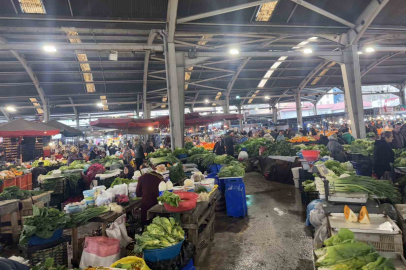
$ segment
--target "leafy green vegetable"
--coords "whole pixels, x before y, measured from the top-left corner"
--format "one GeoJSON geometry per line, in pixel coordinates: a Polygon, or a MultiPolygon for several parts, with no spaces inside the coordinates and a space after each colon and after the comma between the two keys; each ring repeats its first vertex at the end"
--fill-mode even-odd
{"type": "Polygon", "coordinates": [[[201,186],[195,190],[195,193],[199,194],[200,193],[206,192],[207,194],[208,191],[206,187],[202,186],[201,186]]]}
{"type": "Polygon", "coordinates": [[[57,229],[63,229],[71,222],[71,218],[67,215],[56,209],[52,208],[39,208],[33,205],[33,216],[26,217],[24,220],[24,224],[22,232],[20,238],[20,244],[25,245],[30,237],[34,235],[46,239],[50,238],[57,229]]]}
{"type": "Polygon", "coordinates": [[[19,199],[20,200],[25,199],[31,196],[35,196],[40,194],[44,192],[42,191],[35,191],[21,190],[19,187],[15,186],[12,186],[4,188],[4,190],[0,195],[0,201],[7,200],[15,199],[19,199]]]}
{"type": "Polygon", "coordinates": [[[152,158],[156,158],[168,156],[166,155],[173,152],[170,149],[166,148],[161,148],[163,149],[158,149],[154,152],[149,153],[147,156],[148,159],[152,158]]]}
{"type": "Polygon", "coordinates": [[[210,153],[208,152],[210,151],[205,150],[204,147],[196,147],[196,146],[192,148],[188,151],[188,155],[191,156],[198,154],[210,153]]]}
{"type": "Polygon", "coordinates": [[[218,155],[220,156],[216,156],[214,162],[215,164],[226,165],[230,164],[232,161],[236,161],[237,160],[233,157],[229,155],[218,155]]]}
{"type": "Polygon", "coordinates": [[[179,205],[180,200],[181,200],[179,195],[176,194],[168,191],[165,191],[163,195],[157,198],[159,202],[162,202],[174,207],[178,207],[179,205]]]}
{"type": "Polygon", "coordinates": [[[245,173],[244,165],[236,161],[234,161],[230,163],[230,166],[226,166],[221,168],[219,174],[217,175],[221,178],[226,177],[242,177],[246,174],[245,173]]]}
{"type": "Polygon", "coordinates": [[[193,148],[194,146],[192,142],[186,142],[185,145],[185,149],[189,150],[193,148]]]}
{"type": "Polygon", "coordinates": [[[304,187],[304,191],[307,192],[314,191],[318,190],[316,188],[316,183],[315,185],[314,181],[310,180],[307,180],[303,182],[302,185],[304,187]]]}
{"type": "Polygon", "coordinates": [[[146,229],[142,235],[136,235],[136,244],[134,248],[134,252],[142,252],[142,250],[158,249],[172,246],[178,243],[184,239],[184,235],[185,233],[181,227],[180,227],[178,222],[176,222],[174,218],[155,217],[150,225],[147,226],[146,229]]]}
{"type": "Polygon", "coordinates": [[[188,149],[176,147],[174,151],[173,150],[173,155],[176,156],[181,155],[188,154],[188,149]]]}
{"type": "Polygon", "coordinates": [[[177,164],[171,167],[169,167],[169,178],[172,183],[175,184],[179,183],[182,180],[186,177],[183,168],[183,164],[179,162],[177,164]]]}
{"type": "Polygon", "coordinates": [[[352,243],[355,241],[355,237],[353,232],[345,228],[343,228],[339,230],[339,232],[335,235],[324,241],[324,245],[327,246],[332,246],[340,244],[351,243],[352,243]]]}
{"type": "Polygon", "coordinates": [[[369,139],[357,139],[351,143],[350,149],[350,153],[355,154],[360,154],[366,156],[373,155],[374,147],[374,142],[376,141],[369,139]]]}
{"type": "MultiPolygon", "coordinates": [[[[49,257],[45,259],[45,262],[41,262],[30,269],[32,270],[68,270],[68,267],[63,265],[56,265],[54,259],[50,257],[49,257]]],[[[74,270],[77,268],[73,269],[74,270]]]]}
{"type": "Polygon", "coordinates": [[[101,206],[97,207],[91,207],[81,212],[72,214],[71,217],[71,223],[77,226],[84,225],[89,220],[100,215],[101,214],[109,210],[109,208],[105,206],[101,206]]]}
{"type": "Polygon", "coordinates": [[[379,257],[375,262],[368,263],[368,264],[362,267],[362,270],[386,270],[395,269],[395,267],[392,261],[388,259],[383,257],[379,257]]]}
{"type": "Polygon", "coordinates": [[[116,177],[118,178],[115,178],[110,187],[114,187],[116,185],[125,184],[129,185],[127,184],[133,183],[138,181],[136,180],[131,179],[116,177]]]}
{"type": "Polygon", "coordinates": [[[69,184],[72,189],[76,189],[76,188],[78,185],[79,180],[82,178],[80,172],[78,173],[74,173],[64,174],[64,176],[68,181],[69,184]]]}

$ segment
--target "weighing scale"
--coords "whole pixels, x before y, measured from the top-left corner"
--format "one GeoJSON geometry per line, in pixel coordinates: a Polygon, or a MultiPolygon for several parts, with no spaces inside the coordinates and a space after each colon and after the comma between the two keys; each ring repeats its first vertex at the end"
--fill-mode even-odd
{"type": "MultiPolygon", "coordinates": [[[[335,192],[331,192],[334,188],[334,183],[330,184],[326,177],[329,171],[323,164],[313,166],[317,171],[321,177],[316,177],[315,181],[323,181],[325,194],[320,196],[322,198],[323,196],[322,203],[323,207],[326,214],[335,213],[343,213],[344,207],[345,205],[349,206],[356,214],[360,211],[362,206],[366,206],[369,213],[376,214],[382,214],[383,212],[378,203],[373,200],[368,200],[368,193],[353,193],[335,192]]],[[[315,172],[315,170],[312,171],[315,172]]]]}

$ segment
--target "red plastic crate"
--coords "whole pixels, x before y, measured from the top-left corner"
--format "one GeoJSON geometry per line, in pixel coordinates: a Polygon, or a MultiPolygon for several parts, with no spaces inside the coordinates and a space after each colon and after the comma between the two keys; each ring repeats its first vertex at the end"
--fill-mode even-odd
{"type": "Polygon", "coordinates": [[[3,188],[4,188],[17,185],[16,180],[16,178],[12,178],[12,179],[3,180],[3,188]]]}
{"type": "Polygon", "coordinates": [[[30,173],[25,176],[27,176],[28,184],[29,185],[33,186],[32,185],[32,173],[30,173]]]}
{"type": "Polygon", "coordinates": [[[16,182],[16,186],[20,187],[20,189],[23,185],[23,176],[17,176],[16,178],[15,176],[16,182]]]}

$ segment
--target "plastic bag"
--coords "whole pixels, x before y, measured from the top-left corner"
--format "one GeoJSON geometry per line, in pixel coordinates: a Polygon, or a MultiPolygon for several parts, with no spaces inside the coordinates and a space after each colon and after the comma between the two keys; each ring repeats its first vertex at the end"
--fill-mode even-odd
{"type": "Polygon", "coordinates": [[[247,152],[245,151],[240,151],[239,155],[238,156],[238,160],[241,161],[248,160],[249,157],[247,152]]]}
{"type": "Polygon", "coordinates": [[[97,206],[101,206],[110,204],[113,200],[114,197],[110,191],[104,191],[98,196],[97,197],[95,202],[97,206]]]}
{"type": "Polygon", "coordinates": [[[112,192],[114,196],[123,195],[128,195],[128,185],[126,184],[119,184],[121,185],[116,185],[112,188],[112,192]]]}
{"type": "Polygon", "coordinates": [[[132,240],[128,235],[126,229],[126,214],[121,215],[123,216],[118,217],[106,231],[107,236],[110,238],[118,239],[120,242],[121,247],[126,247],[132,240]]]}
{"type": "Polygon", "coordinates": [[[123,258],[113,263],[110,267],[114,268],[117,264],[121,263],[122,264],[127,264],[137,262],[141,262],[145,265],[140,269],[143,270],[150,270],[150,269],[146,264],[144,260],[138,257],[134,256],[130,256],[123,258]]]}
{"type": "Polygon", "coordinates": [[[80,268],[85,268],[89,266],[95,266],[109,267],[113,263],[117,261],[120,257],[120,241],[116,239],[100,236],[102,237],[86,237],[85,240],[84,247],[80,263],[80,268]]]}
{"type": "Polygon", "coordinates": [[[130,183],[128,188],[128,192],[130,194],[128,195],[130,199],[136,198],[136,190],[138,183],[130,183]]]}

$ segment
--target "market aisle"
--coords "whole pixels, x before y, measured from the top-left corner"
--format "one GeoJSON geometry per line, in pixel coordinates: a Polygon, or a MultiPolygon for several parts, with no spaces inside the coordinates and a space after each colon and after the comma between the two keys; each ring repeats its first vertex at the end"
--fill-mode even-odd
{"type": "Polygon", "coordinates": [[[248,218],[242,219],[229,218],[225,214],[217,213],[215,239],[203,251],[196,264],[196,269],[200,270],[229,269],[282,270],[298,269],[302,270],[313,269],[312,258],[312,240],[305,226],[305,211],[302,207],[299,191],[292,186],[285,185],[265,180],[259,173],[254,172],[246,174],[244,178],[246,189],[248,209],[248,218]]]}

